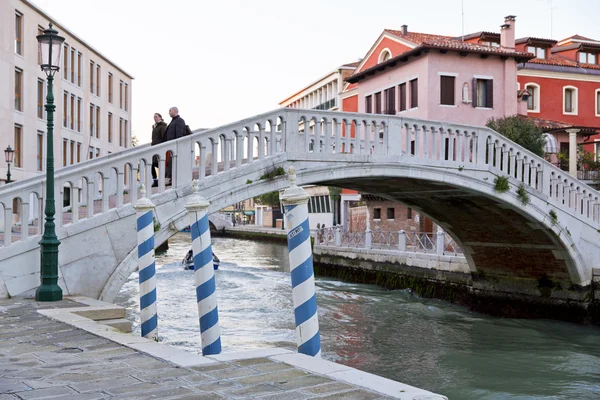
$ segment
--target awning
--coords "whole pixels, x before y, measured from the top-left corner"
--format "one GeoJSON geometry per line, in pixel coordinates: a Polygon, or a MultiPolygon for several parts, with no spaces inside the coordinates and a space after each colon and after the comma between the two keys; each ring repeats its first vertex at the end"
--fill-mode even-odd
{"type": "Polygon", "coordinates": [[[544,151],[547,153],[558,153],[558,143],[555,137],[550,133],[544,133],[543,135],[545,144],[544,147],[544,151]]]}
{"type": "Polygon", "coordinates": [[[255,214],[255,212],[253,211],[244,211],[244,215],[246,215],[251,216],[255,214]]]}

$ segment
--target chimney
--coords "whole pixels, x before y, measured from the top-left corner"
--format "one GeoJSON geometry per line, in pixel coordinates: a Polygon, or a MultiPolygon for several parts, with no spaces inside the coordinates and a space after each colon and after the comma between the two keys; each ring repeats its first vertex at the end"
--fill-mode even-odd
{"type": "Polygon", "coordinates": [[[402,35],[407,35],[408,31],[408,26],[406,25],[402,25],[401,28],[402,35]]]}
{"type": "Polygon", "coordinates": [[[512,15],[508,15],[510,16],[505,17],[505,23],[501,27],[501,38],[500,43],[501,47],[511,50],[515,50],[515,22],[516,16],[512,15]]]}

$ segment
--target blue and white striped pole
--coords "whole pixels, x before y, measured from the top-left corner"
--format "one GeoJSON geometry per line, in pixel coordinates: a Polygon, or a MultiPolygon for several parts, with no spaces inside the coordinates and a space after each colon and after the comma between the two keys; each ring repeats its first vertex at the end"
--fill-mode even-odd
{"type": "Polygon", "coordinates": [[[158,341],[158,327],[155,264],[154,241],[154,234],[153,211],[155,207],[153,203],[146,197],[146,191],[143,184],[141,187],[141,198],[135,203],[134,208],[136,211],[137,224],[138,256],[139,273],[141,321],[141,336],[158,341]]]}
{"type": "Polygon", "coordinates": [[[215,290],[215,281],[211,241],[207,209],[210,203],[199,194],[199,181],[195,179],[192,183],[193,191],[190,200],[185,206],[190,215],[190,223],[194,264],[194,273],[201,339],[202,351],[203,356],[219,354],[221,350],[220,331],[218,316],[217,300],[215,290]]]}
{"type": "Polygon", "coordinates": [[[291,187],[287,189],[281,197],[285,212],[284,216],[288,234],[288,245],[293,297],[298,352],[311,356],[321,357],[320,336],[314,279],[313,260],[310,239],[310,230],[308,218],[308,201],[310,197],[305,190],[295,185],[296,177],[294,169],[290,167],[288,173],[291,187]]]}

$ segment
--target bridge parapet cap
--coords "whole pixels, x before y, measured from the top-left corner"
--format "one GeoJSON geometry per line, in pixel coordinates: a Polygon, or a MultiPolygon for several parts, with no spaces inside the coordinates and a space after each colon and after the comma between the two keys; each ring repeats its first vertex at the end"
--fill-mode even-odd
{"type": "Polygon", "coordinates": [[[146,196],[146,190],[145,185],[141,184],[141,196],[138,200],[133,206],[136,211],[141,211],[139,212],[147,211],[155,209],[155,206],[151,200],[147,197],[146,196]]]}
{"type": "Polygon", "coordinates": [[[192,186],[193,192],[185,206],[188,212],[203,211],[207,209],[211,204],[205,198],[200,195],[199,191],[200,181],[196,179],[192,181],[192,186]]]}
{"type": "Polygon", "coordinates": [[[310,196],[304,189],[296,185],[296,177],[295,170],[292,166],[288,170],[288,178],[290,182],[290,188],[286,189],[283,194],[280,198],[284,205],[301,204],[307,204],[310,196]]]}

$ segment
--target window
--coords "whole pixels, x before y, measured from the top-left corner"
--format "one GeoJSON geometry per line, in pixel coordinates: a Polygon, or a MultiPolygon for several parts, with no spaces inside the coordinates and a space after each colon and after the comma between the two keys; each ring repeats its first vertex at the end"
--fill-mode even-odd
{"type": "Polygon", "coordinates": [[[67,166],[68,164],[68,141],[67,139],[63,139],[63,167],[67,166]]]}
{"type": "Polygon", "coordinates": [[[98,96],[100,96],[101,92],[100,93],[101,75],[101,68],[98,64],[96,67],[96,90],[95,94],[98,96]]]}
{"type": "Polygon", "coordinates": [[[78,61],[77,62],[77,85],[81,87],[82,81],[81,77],[82,75],[82,54],[79,52],[78,51],[77,57],[78,61]]]}
{"type": "Polygon", "coordinates": [[[95,64],[92,60],[90,63],[90,91],[93,95],[95,87],[94,81],[95,69],[95,64]]]}
{"type": "Polygon", "coordinates": [[[500,47],[500,44],[498,42],[488,41],[483,41],[479,43],[482,45],[493,47],[500,47]]]}
{"type": "Polygon", "coordinates": [[[69,98],[68,92],[65,91],[63,94],[63,127],[67,128],[68,126],[68,96],[69,98]]]}
{"type": "Polygon", "coordinates": [[[595,93],[595,97],[596,107],[595,106],[596,112],[596,116],[600,116],[600,89],[597,89],[595,93]]]}
{"type": "MultiPolygon", "coordinates": [[[[76,53],[75,49],[71,48],[70,57],[70,62],[71,70],[70,79],[71,83],[75,84],[75,73],[76,67],[75,69],[76,57],[76,53]]],[[[64,56],[65,56],[66,59],[66,53],[64,56]]]]}
{"type": "Polygon", "coordinates": [[[70,105],[69,128],[72,130],[76,129],[75,128],[75,123],[74,119],[75,115],[75,98],[77,98],[73,95],[71,95],[70,100],[70,105]]]}
{"type": "Polygon", "coordinates": [[[407,219],[412,219],[412,210],[411,208],[407,208],[407,219]]]}
{"type": "Polygon", "coordinates": [[[380,53],[379,58],[379,63],[385,62],[391,58],[391,52],[386,48],[380,53]]]}
{"type": "Polygon", "coordinates": [[[572,86],[565,86],[563,89],[563,114],[577,114],[577,88],[572,86]]]}
{"type": "Polygon", "coordinates": [[[123,147],[127,148],[128,146],[128,121],[126,120],[124,120],[124,127],[123,131],[124,141],[123,147]]]}
{"type": "Polygon", "coordinates": [[[108,142],[111,143],[112,143],[113,140],[112,135],[113,116],[109,111],[108,116],[108,130],[107,128],[108,134],[108,142]]]}
{"type": "Polygon", "coordinates": [[[70,143],[70,165],[74,164],[75,160],[75,142],[71,140],[70,143]]]}
{"type": "Polygon", "coordinates": [[[63,79],[68,80],[68,76],[69,76],[68,72],[69,60],[68,56],[69,52],[69,47],[66,43],[63,46],[63,79]]]}
{"type": "Polygon", "coordinates": [[[122,81],[120,81],[120,101],[119,106],[122,110],[123,108],[124,103],[123,100],[123,94],[124,90],[123,85],[124,87],[124,82],[122,81]]]}
{"type": "Polygon", "coordinates": [[[374,208],[374,211],[373,216],[374,220],[380,220],[381,218],[381,208],[374,208]]]}
{"type": "Polygon", "coordinates": [[[399,111],[403,111],[406,110],[406,83],[402,83],[404,84],[399,85],[399,103],[400,107],[399,111]]]}
{"type": "Polygon", "coordinates": [[[22,168],[22,125],[14,125],[14,150],[13,159],[14,167],[18,168],[22,168]]]}
{"type": "Polygon", "coordinates": [[[44,82],[42,79],[38,79],[37,86],[37,116],[40,120],[44,118],[44,82]]]}
{"type": "Polygon", "coordinates": [[[100,148],[96,148],[96,153],[95,157],[97,158],[100,157],[100,148]]]}
{"type": "Polygon", "coordinates": [[[37,171],[43,171],[43,137],[44,133],[38,130],[37,135],[36,147],[37,159],[37,171]]]}
{"type": "Polygon", "coordinates": [[[484,79],[474,78],[473,81],[473,88],[472,86],[473,94],[472,103],[473,107],[489,108],[493,108],[493,79],[484,79]]]}
{"type": "Polygon", "coordinates": [[[455,105],[455,76],[440,76],[440,104],[445,105],[455,105]]]}
{"type": "Polygon", "coordinates": [[[581,63],[596,64],[596,53],[584,52],[580,52],[579,55],[579,62],[581,63]]]}
{"type": "Polygon", "coordinates": [[[395,99],[396,95],[395,86],[384,91],[384,96],[385,108],[384,113],[390,115],[395,115],[396,111],[395,99]]]}
{"type": "Polygon", "coordinates": [[[413,108],[418,107],[418,79],[414,79],[409,82],[410,84],[410,107],[413,108]]]}
{"type": "Polygon", "coordinates": [[[95,110],[95,106],[92,104],[90,104],[89,115],[89,120],[90,128],[89,135],[93,137],[95,136],[94,129],[94,122],[95,110]]]}
{"type": "Polygon", "coordinates": [[[82,112],[82,100],[81,98],[77,98],[77,132],[81,132],[82,112]]]}
{"type": "Polygon", "coordinates": [[[365,113],[372,113],[372,96],[370,95],[365,97],[365,113]]]}
{"type": "Polygon", "coordinates": [[[382,111],[381,106],[381,92],[379,92],[375,94],[375,113],[377,114],[381,114],[382,111]]]}
{"type": "Polygon", "coordinates": [[[77,163],[80,163],[81,161],[81,143],[77,142],[77,163]]]}
{"type": "Polygon", "coordinates": [[[528,52],[533,54],[539,59],[545,59],[546,57],[546,50],[544,47],[528,46],[527,51],[528,52]]]}
{"type": "Polygon", "coordinates": [[[120,118],[119,125],[119,146],[124,147],[123,126],[123,118],[120,118]]]}
{"type": "Polygon", "coordinates": [[[90,147],[89,150],[89,155],[88,159],[90,160],[94,158],[94,154],[95,152],[93,147],[90,147]]]}
{"type": "Polygon", "coordinates": [[[128,111],[128,86],[126,83],[124,86],[124,103],[125,101],[124,110],[127,111],[128,111]]]}
{"type": "MultiPolygon", "coordinates": [[[[39,46],[38,47],[38,64],[41,65],[42,63],[42,57],[39,46]]],[[[44,30],[44,28],[40,26],[38,26],[38,35],[42,35],[44,30]]]]}
{"type": "Polygon", "coordinates": [[[395,218],[395,208],[387,208],[387,219],[390,220],[394,220],[395,218]]]}
{"type": "Polygon", "coordinates": [[[15,53],[21,55],[23,55],[23,45],[22,41],[23,35],[23,16],[21,13],[17,12],[15,15],[15,53]]]}
{"type": "Polygon", "coordinates": [[[540,85],[533,83],[527,83],[524,88],[529,92],[528,103],[528,112],[540,112],[540,85]]]}
{"type": "Polygon", "coordinates": [[[110,72],[108,75],[108,99],[109,103],[112,103],[113,101],[113,76],[110,72]]]}
{"type": "Polygon", "coordinates": [[[100,132],[101,126],[100,128],[101,116],[101,112],[100,107],[96,107],[96,123],[95,132],[96,138],[100,139],[100,132]]]}
{"type": "Polygon", "coordinates": [[[22,88],[22,70],[18,69],[15,69],[15,93],[14,106],[15,110],[19,111],[23,111],[22,88]]]}

